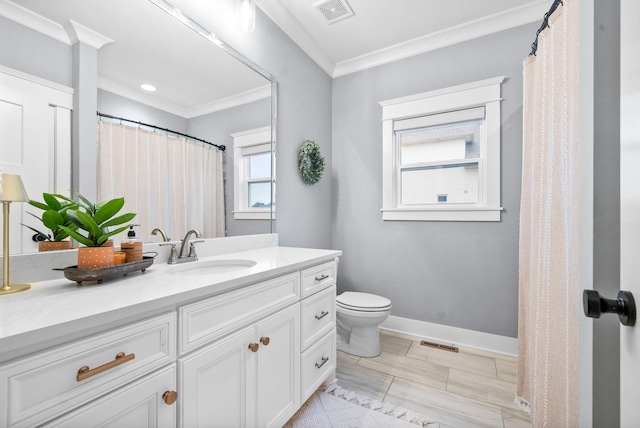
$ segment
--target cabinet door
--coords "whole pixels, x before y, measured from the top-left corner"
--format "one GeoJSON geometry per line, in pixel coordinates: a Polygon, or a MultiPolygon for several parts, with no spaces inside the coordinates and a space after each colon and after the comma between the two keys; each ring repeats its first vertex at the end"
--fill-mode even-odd
{"type": "Polygon", "coordinates": [[[258,324],[258,339],[260,347],[257,353],[258,357],[258,426],[268,427],[284,425],[297,410],[300,405],[300,308],[297,304],[292,307],[282,311],[258,324]]]}
{"type": "Polygon", "coordinates": [[[253,352],[247,347],[255,337],[255,327],[250,327],[191,354],[179,360],[178,364],[180,389],[180,409],[179,426],[184,428],[205,427],[222,427],[220,428],[255,426],[255,420],[250,416],[256,412],[246,410],[255,409],[257,396],[255,391],[257,360],[257,352],[253,352]]]}
{"type": "Polygon", "coordinates": [[[103,428],[139,427],[158,428],[172,428],[176,426],[176,403],[167,404],[164,399],[165,393],[176,391],[176,370],[174,364],[144,377],[140,380],[112,392],[44,426],[48,427],[83,428],[93,426],[99,426],[103,428]]]}

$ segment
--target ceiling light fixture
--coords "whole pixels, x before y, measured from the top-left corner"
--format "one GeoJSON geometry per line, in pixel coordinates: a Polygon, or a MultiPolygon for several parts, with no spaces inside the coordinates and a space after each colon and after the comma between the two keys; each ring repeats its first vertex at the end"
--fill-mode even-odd
{"type": "Polygon", "coordinates": [[[236,0],[236,16],[237,22],[239,26],[242,30],[246,32],[250,32],[254,31],[255,27],[255,19],[256,7],[255,0],[236,0]]]}
{"type": "Polygon", "coordinates": [[[150,84],[145,83],[140,85],[141,88],[146,91],[152,92],[156,91],[156,87],[150,84]]]}

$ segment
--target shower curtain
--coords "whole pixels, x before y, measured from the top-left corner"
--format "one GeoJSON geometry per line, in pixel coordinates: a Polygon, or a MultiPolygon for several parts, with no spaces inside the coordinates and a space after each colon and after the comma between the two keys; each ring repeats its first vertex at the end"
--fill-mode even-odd
{"type": "Polygon", "coordinates": [[[540,33],[537,54],[524,60],[523,131],[523,161],[520,224],[519,271],[519,310],[517,398],[525,407],[531,408],[533,427],[573,427],[578,425],[578,321],[580,300],[578,263],[579,259],[578,142],[578,0],[564,0],[549,20],[549,27],[540,33]]]}
{"type": "MultiPolygon", "coordinates": [[[[137,229],[137,237],[145,242],[161,240],[150,235],[155,227],[162,227],[173,240],[181,240],[189,229],[197,228],[207,238],[225,236],[222,154],[216,147],[191,141],[187,139],[169,136],[165,133],[152,131],[105,121],[99,121],[98,201],[121,197],[125,197],[125,206],[122,212],[134,212],[138,214],[131,223],[140,225],[137,229]]],[[[122,236],[114,238],[117,245],[122,236]]]]}

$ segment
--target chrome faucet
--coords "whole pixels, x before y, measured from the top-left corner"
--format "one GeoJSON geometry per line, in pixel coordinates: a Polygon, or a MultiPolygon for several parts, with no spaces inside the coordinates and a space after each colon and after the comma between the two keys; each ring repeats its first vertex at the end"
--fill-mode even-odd
{"type": "Polygon", "coordinates": [[[195,244],[203,241],[204,240],[193,241],[189,243],[190,237],[191,235],[195,235],[196,238],[202,238],[202,234],[196,229],[192,229],[187,232],[183,239],[177,262],[178,263],[190,261],[197,261],[197,256],[195,252],[195,244]],[[189,244],[189,251],[188,255],[184,254],[187,247],[187,244],[189,244]]]}
{"type": "Polygon", "coordinates": [[[161,228],[154,228],[151,232],[152,235],[157,235],[158,233],[162,236],[163,242],[168,242],[172,239],[171,238],[167,236],[166,232],[161,228]]]}

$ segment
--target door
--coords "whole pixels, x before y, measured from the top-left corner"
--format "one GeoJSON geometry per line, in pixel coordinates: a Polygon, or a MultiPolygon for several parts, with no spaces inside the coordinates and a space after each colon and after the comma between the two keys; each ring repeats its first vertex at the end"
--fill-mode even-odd
{"type": "MultiPolygon", "coordinates": [[[[7,68],[0,66],[0,172],[20,175],[29,198],[42,201],[42,192],[70,194],[71,178],[71,121],[72,89],[7,68]]],[[[31,212],[40,216],[41,212],[23,203],[16,203],[10,205],[10,254],[37,251],[37,244],[30,239],[33,233],[19,224],[26,223],[40,230],[45,229],[39,221],[24,213],[31,212]]]]}
{"type": "MultiPolygon", "coordinates": [[[[637,24],[637,18],[640,14],[640,2],[636,0],[621,0],[621,167],[621,228],[620,232],[621,250],[621,289],[631,291],[635,297],[636,303],[640,303],[640,281],[637,268],[640,257],[640,57],[637,50],[640,45],[640,28],[637,24]]],[[[632,327],[621,326],[620,348],[621,360],[620,374],[621,402],[621,428],[638,426],[640,419],[640,332],[640,322],[636,321],[636,325],[632,327]]]]}
{"type": "Polygon", "coordinates": [[[179,426],[183,428],[210,427],[244,427],[256,426],[255,419],[252,419],[257,399],[256,380],[257,355],[247,347],[255,337],[255,327],[250,327],[227,338],[214,343],[178,361],[180,383],[179,394],[180,409],[179,426]]]}
{"type": "Polygon", "coordinates": [[[258,426],[270,427],[283,425],[295,414],[300,404],[300,305],[298,304],[282,311],[258,324],[258,334],[260,345],[258,356],[258,426]]]}

